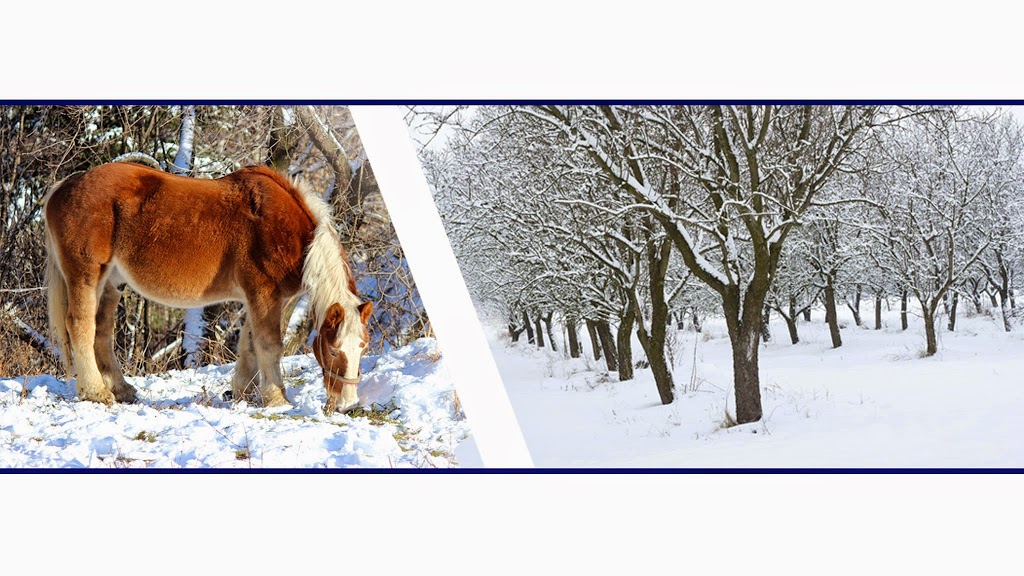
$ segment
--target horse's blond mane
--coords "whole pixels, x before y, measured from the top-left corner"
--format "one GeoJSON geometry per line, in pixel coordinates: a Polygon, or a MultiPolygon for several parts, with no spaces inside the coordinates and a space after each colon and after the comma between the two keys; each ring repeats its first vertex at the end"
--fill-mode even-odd
{"type": "Polygon", "coordinates": [[[359,296],[350,288],[354,284],[351,269],[343,254],[340,240],[333,226],[333,221],[329,205],[320,197],[298,182],[293,182],[293,187],[299,194],[316,223],[313,239],[308,247],[303,267],[302,283],[307,292],[313,311],[315,324],[318,329],[325,318],[329,306],[336,302],[342,305],[346,311],[346,318],[358,317],[359,296]]]}

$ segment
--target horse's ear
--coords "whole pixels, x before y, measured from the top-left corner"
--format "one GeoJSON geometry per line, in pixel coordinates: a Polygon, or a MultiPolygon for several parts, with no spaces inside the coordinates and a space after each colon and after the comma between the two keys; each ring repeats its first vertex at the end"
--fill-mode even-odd
{"type": "Polygon", "coordinates": [[[368,319],[372,313],[373,307],[372,301],[367,301],[359,305],[358,309],[360,314],[361,323],[365,325],[367,323],[368,319]]]}
{"type": "Polygon", "coordinates": [[[345,312],[343,307],[338,303],[333,303],[328,309],[325,315],[325,319],[321,331],[325,333],[335,333],[343,321],[345,312]]]}

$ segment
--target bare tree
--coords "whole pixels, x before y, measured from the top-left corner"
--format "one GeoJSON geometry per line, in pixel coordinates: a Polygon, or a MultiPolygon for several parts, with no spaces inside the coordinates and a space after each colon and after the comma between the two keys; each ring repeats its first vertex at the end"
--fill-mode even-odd
{"type": "Polygon", "coordinates": [[[719,295],[732,343],[737,422],[757,421],[762,415],[758,368],[758,352],[764,303],[787,236],[835,172],[858,147],[861,135],[874,121],[875,109],[868,107],[841,107],[698,106],[667,108],[624,108],[603,106],[594,108],[542,107],[531,113],[561,129],[598,168],[629,195],[632,203],[618,208],[647,212],[658,222],[690,271],[719,295]],[[677,170],[687,183],[675,196],[658,180],[658,173],[671,168],[677,170]]]}
{"type": "Polygon", "coordinates": [[[991,204],[983,201],[986,196],[1007,186],[1013,171],[1007,169],[1013,161],[999,152],[999,134],[991,118],[977,116],[962,110],[945,110],[914,117],[889,131],[884,144],[893,166],[884,185],[877,190],[877,205],[881,220],[874,233],[886,250],[886,256],[879,264],[918,300],[925,325],[926,356],[937,352],[936,313],[950,290],[964,279],[989,249],[995,237],[990,217],[991,204]]]}

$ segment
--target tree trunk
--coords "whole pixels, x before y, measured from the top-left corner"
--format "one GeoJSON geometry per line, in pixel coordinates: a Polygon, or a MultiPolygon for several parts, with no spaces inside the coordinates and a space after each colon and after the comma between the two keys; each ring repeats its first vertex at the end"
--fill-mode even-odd
{"type": "Polygon", "coordinates": [[[191,171],[195,130],[195,106],[185,106],[182,110],[182,123],[179,138],[179,147],[173,163],[172,173],[184,175],[191,171]]]}
{"type": "Polygon", "coordinates": [[[999,304],[997,301],[995,293],[989,292],[988,294],[990,298],[991,306],[994,307],[998,306],[999,304]]]}
{"type": "Polygon", "coordinates": [[[290,168],[293,154],[298,144],[301,134],[294,120],[294,113],[290,108],[287,112],[284,107],[278,106],[272,112],[270,136],[268,146],[268,165],[279,172],[287,173],[290,168]]]}
{"type": "Polygon", "coordinates": [[[1011,330],[1009,311],[1007,307],[1007,290],[1001,289],[999,291],[999,305],[1003,322],[1004,332],[1010,332],[1011,330]]]}
{"type": "Polygon", "coordinates": [[[736,422],[742,424],[758,421],[762,416],[762,408],[759,382],[758,359],[761,316],[763,305],[763,295],[758,303],[757,295],[749,292],[744,300],[742,314],[740,308],[739,290],[731,286],[729,292],[723,295],[723,308],[731,341],[734,376],[734,388],[736,404],[736,422]]]}
{"type": "Polygon", "coordinates": [[[908,292],[905,288],[901,293],[901,311],[900,315],[901,321],[901,330],[906,331],[908,328],[908,292]]]}
{"type": "MultiPolygon", "coordinates": [[[[200,365],[201,359],[201,349],[206,329],[206,324],[203,314],[203,307],[186,309],[183,325],[182,342],[182,348],[186,355],[184,362],[185,367],[196,367],[200,365]]],[[[195,106],[185,106],[182,110],[182,123],[179,136],[179,146],[172,167],[172,174],[186,175],[191,172],[195,131],[195,106]]]]}
{"type": "Polygon", "coordinates": [[[837,348],[842,346],[842,341],[837,318],[837,311],[835,301],[835,290],[832,275],[826,275],[826,283],[822,296],[825,307],[825,314],[827,325],[828,323],[833,348],[837,348]]]}
{"type": "Polygon", "coordinates": [[[761,337],[764,342],[770,342],[771,338],[770,327],[770,307],[764,306],[762,311],[760,327],[761,337]]]}
{"type": "Polygon", "coordinates": [[[598,338],[596,324],[593,320],[587,319],[585,323],[591,343],[593,356],[596,362],[601,359],[601,344],[598,338]]]}
{"type": "Polygon", "coordinates": [[[536,344],[538,348],[546,348],[544,337],[544,333],[541,320],[541,316],[539,313],[535,316],[534,323],[534,329],[536,340],[536,344]]]}
{"type": "Polygon", "coordinates": [[[702,333],[702,327],[699,316],[695,308],[692,312],[692,323],[694,328],[694,332],[698,333],[702,333]]]}
{"type": "Polygon", "coordinates": [[[933,356],[937,351],[937,339],[934,321],[934,307],[937,307],[937,301],[934,306],[922,304],[922,313],[925,325],[926,343],[926,347],[925,356],[933,356]]]}
{"type": "Polygon", "coordinates": [[[522,312],[524,326],[527,333],[528,341],[529,344],[535,344],[536,342],[534,331],[530,320],[527,311],[522,312]]]}
{"type": "MultiPolygon", "coordinates": [[[[799,343],[799,339],[796,322],[797,324],[798,313],[796,309],[796,296],[791,294],[788,305],[789,306],[788,315],[782,315],[786,322],[788,331],[791,339],[791,343],[795,345],[799,343]]],[[[805,313],[809,308],[804,311],[805,313]]]]}
{"type": "Polygon", "coordinates": [[[524,330],[524,326],[516,322],[516,316],[514,313],[510,313],[508,324],[508,331],[512,342],[516,344],[524,330]]]}
{"type": "Polygon", "coordinates": [[[576,319],[569,317],[567,317],[565,321],[570,358],[579,358],[581,355],[580,345],[578,339],[576,319]]]}
{"type": "Polygon", "coordinates": [[[558,350],[554,336],[553,338],[552,323],[553,312],[548,312],[543,318],[547,333],[549,342],[552,350],[557,352],[558,350]]]}
{"type": "Polygon", "coordinates": [[[803,312],[803,314],[805,322],[810,322],[811,320],[811,310],[809,305],[803,312]]]}
{"type": "Polygon", "coordinates": [[[797,328],[797,318],[794,316],[789,317],[783,316],[786,323],[791,340],[791,343],[795,345],[799,343],[799,338],[797,328]]]}
{"type": "Polygon", "coordinates": [[[609,372],[614,372],[618,370],[617,353],[613,336],[611,332],[610,327],[607,321],[602,320],[595,323],[597,332],[602,346],[607,368],[609,372]]]}
{"type": "Polygon", "coordinates": [[[318,150],[323,153],[334,173],[337,191],[349,206],[359,203],[352,197],[351,190],[352,171],[347,154],[331,129],[312,106],[294,106],[292,109],[300,126],[309,137],[318,150]]]}
{"type": "Polygon", "coordinates": [[[955,331],[956,318],[958,303],[958,295],[957,291],[952,293],[947,327],[950,332],[955,331]]]}
{"type": "Polygon", "coordinates": [[[847,302],[847,304],[853,315],[856,326],[860,327],[862,323],[860,313],[860,305],[862,294],[862,285],[858,284],[855,291],[853,303],[847,302]]]}
{"type": "Polygon", "coordinates": [[[618,356],[618,372],[620,381],[624,381],[631,380],[634,376],[634,370],[632,358],[632,344],[631,340],[633,327],[635,318],[632,309],[628,308],[623,314],[618,327],[616,338],[616,348],[618,356]]]}
{"type": "Polygon", "coordinates": [[[665,297],[665,282],[672,245],[664,241],[660,246],[648,245],[647,252],[651,306],[650,331],[642,319],[642,310],[634,293],[630,295],[630,300],[638,320],[638,336],[651,368],[662,405],[673,403],[674,398],[674,384],[671,369],[666,355],[667,331],[670,321],[669,307],[665,297]]]}
{"type": "Polygon", "coordinates": [[[734,383],[736,396],[736,421],[740,424],[754,422],[762,418],[761,397],[759,383],[758,360],[758,342],[759,332],[754,328],[744,326],[741,331],[739,346],[733,346],[734,383]]]}
{"type": "Polygon", "coordinates": [[[876,293],[875,298],[875,330],[881,330],[882,326],[882,299],[881,294],[876,293]]]}
{"type": "Polygon", "coordinates": [[[641,342],[645,350],[659,394],[660,400],[663,405],[672,403],[674,399],[674,384],[671,369],[667,358],[663,331],[660,337],[662,341],[658,341],[658,337],[654,336],[653,333],[641,335],[641,342]]]}

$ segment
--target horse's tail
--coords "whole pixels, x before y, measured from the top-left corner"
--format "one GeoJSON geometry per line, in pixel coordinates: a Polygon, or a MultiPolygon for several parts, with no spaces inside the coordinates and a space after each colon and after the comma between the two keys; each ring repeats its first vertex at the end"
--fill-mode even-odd
{"type": "MultiPolygon", "coordinates": [[[[47,286],[47,300],[50,332],[60,353],[66,370],[70,372],[71,363],[70,338],[67,327],[67,312],[69,304],[69,295],[65,277],[59,263],[56,244],[49,226],[44,218],[47,254],[45,275],[47,286]]],[[[47,201],[55,190],[63,184],[63,180],[52,187],[46,197],[47,201]]]]}
{"type": "Polygon", "coordinates": [[[136,163],[146,165],[159,170],[164,171],[164,167],[152,156],[141,152],[129,152],[120,155],[111,160],[111,162],[125,162],[136,163]]]}

